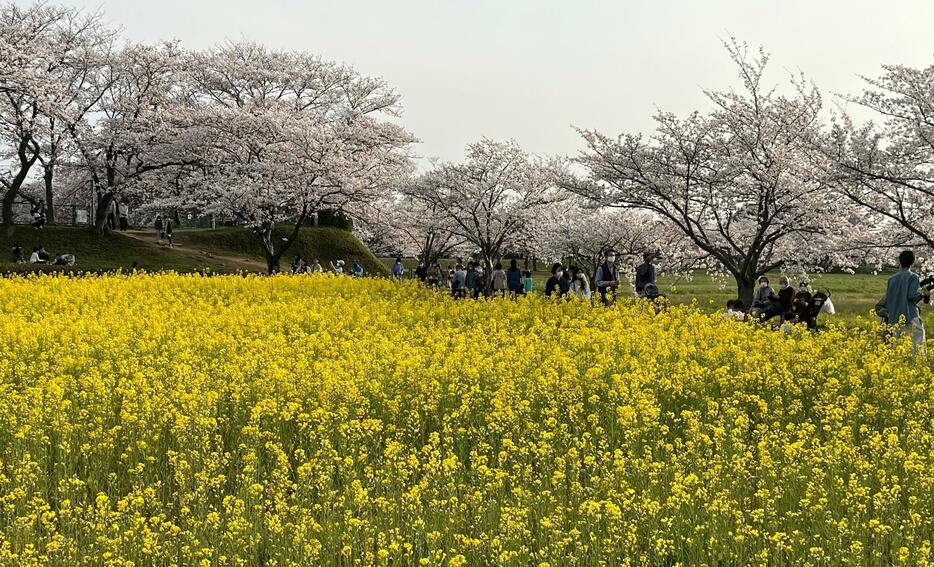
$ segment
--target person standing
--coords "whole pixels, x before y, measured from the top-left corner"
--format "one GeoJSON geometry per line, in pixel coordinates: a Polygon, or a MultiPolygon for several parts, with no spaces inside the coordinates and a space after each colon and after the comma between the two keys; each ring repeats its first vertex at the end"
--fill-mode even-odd
{"type": "Polygon", "coordinates": [[[635,273],[635,290],[638,297],[643,297],[646,286],[650,285],[656,285],[656,270],[654,264],[652,263],[656,256],[655,252],[645,252],[643,255],[643,264],[637,267],[635,273]]]}
{"type": "Polygon", "coordinates": [[[173,221],[167,217],[164,221],[163,226],[163,230],[165,237],[168,241],[169,247],[174,248],[172,239],[173,237],[173,221]]]}
{"type": "Polygon", "coordinates": [[[597,269],[594,280],[598,292],[602,303],[607,306],[614,301],[619,285],[618,272],[615,264],[616,260],[616,252],[610,249],[605,255],[604,261],[597,269]]]}
{"type": "Polygon", "coordinates": [[[921,288],[919,276],[910,270],[916,260],[914,253],[908,249],[899,254],[900,270],[887,280],[885,303],[889,325],[897,325],[896,332],[896,337],[911,336],[913,354],[921,353],[926,358],[926,335],[918,304],[922,300],[929,301],[931,291],[921,288]]]}
{"type": "Polygon", "coordinates": [[[506,274],[502,267],[501,263],[497,262],[491,275],[491,287],[494,295],[504,296],[507,288],[507,281],[506,274]]]}
{"type": "Polygon", "coordinates": [[[534,284],[532,275],[532,271],[526,270],[523,274],[523,291],[525,295],[531,294],[533,292],[534,284]]]}
{"type": "Polygon", "coordinates": [[[583,271],[576,266],[572,266],[570,269],[571,275],[571,281],[570,290],[578,299],[585,300],[590,300],[591,294],[589,283],[583,271]]]}
{"type": "Polygon", "coordinates": [[[551,269],[551,274],[552,274],[546,282],[544,293],[545,297],[550,298],[556,295],[561,298],[564,294],[561,283],[564,275],[564,271],[563,266],[559,263],[554,263],[551,269]]]}
{"type": "Polygon", "coordinates": [[[473,261],[469,262],[465,271],[465,290],[467,297],[476,298],[477,278],[478,274],[477,273],[476,265],[473,261]]]}
{"type": "Polygon", "coordinates": [[[418,265],[415,270],[415,276],[420,282],[425,283],[427,277],[428,269],[423,261],[420,261],[418,265]]]}
{"type": "Polygon", "coordinates": [[[439,263],[435,262],[427,271],[427,284],[431,287],[437,287],[441,285],[443,276],[443,273],[439,263]]]}
{"type": "Polygon", "coordinates": [[[401,257],[397,257],[394,264],[393,264],[391,272],[394,278],[399,279],[397,280],[402,281],[404,274],[404,268],[401,257]]]}
{"type": "Polygon", "coordinates": [[[119,219],[119,230],[124,232],[128,230],[128,209],[126,203],[120,208],[119,219]]]}
{"type": "Polygon", "coordinates": [[[506,276],[507,286],[511,297],[515,298],[523,293],[522,276],[522,271],[518,266],[517,259],[512,259],[509,268],[506,272],[506,276]]]}
{"type": "Polygon", "coordinates": [[[12,252],[12,263],[25,263],[24,253],[24,249],[20,243],[15,243],[12,252]]]}
{"type": "Polygon", "coordinates": [[[157,214],[155,221],[155,229],[157,237],[157,242],[161,243],[164,237],[164,233],[163,228],[164,227],[163,218],[161,214],[157,214]]]}
{"type": "Polygon", "coordinates": [[[455,268],[452,277],[451,284],[452,294],[454,298],[459,299],[466,297],[467,283],[467,271],[461,263],[458,263],[455,268]]]}

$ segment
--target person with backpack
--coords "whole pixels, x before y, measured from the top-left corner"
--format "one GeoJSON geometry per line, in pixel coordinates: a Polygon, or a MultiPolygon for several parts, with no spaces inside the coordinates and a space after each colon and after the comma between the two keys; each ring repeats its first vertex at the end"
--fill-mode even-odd
{"type": "Polygon", "coordinates": [[[594,280],[602,304],[609,305],[615,301],[617,291],[619,287],[619,280],[616,265],[616,253],[612,250],[608,250],[604,256],[604,260],[597,268],[594,280]]]}

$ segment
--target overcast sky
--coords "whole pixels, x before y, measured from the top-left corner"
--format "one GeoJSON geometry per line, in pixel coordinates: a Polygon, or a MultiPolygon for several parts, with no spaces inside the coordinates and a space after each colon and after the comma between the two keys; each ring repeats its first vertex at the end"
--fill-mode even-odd
{"type": "Polygon", "coordinates": [[[108,21],[122,26],[128,39],[146,41],[179,38],[187,48],[204,48],[225,40],[250,39],[274,48],[309,51],[354,65],[361,73],[382,76],[403,95],[404,123],[421,141],[415,151],[419,156],[458,160],[467,144],[482,137],[513,138],[530,151],[542,154],[574,154],[582,147],[573,126],[598,129],[615,134],[624,131],[648,131],[656,108],[682,113],[706,106],[701,87],[721,89],[736,84],[735,73],[720,42],[731,34],[755,46],[762,45],[772,54],[772,81],[781,82],[787,71],[803,71],[828,94],[860,90],[860,74],[875,75],[884,62],[926,67],[934,62],[934,0],[631,1],[545,0],[57,0],[65,4],[103,10],[108,21]]]}

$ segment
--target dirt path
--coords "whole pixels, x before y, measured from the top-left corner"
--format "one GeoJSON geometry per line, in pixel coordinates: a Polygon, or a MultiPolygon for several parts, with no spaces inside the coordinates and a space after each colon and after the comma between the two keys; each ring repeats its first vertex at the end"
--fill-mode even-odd
{"type": "Polygon", "coordinates": [[[259,270],[264,271],[266,267],[264,262],[240,257],[221,255],[193,247],[188,244],[174,244],[171,248],[165,243],[160,244],[156,242],[152,231],[130,230],[128,231],[115,231],[114,234],[125,236],[172,253],[196,259],[207,258],[230,269],[240,269],[254,271],[259,270]]]}

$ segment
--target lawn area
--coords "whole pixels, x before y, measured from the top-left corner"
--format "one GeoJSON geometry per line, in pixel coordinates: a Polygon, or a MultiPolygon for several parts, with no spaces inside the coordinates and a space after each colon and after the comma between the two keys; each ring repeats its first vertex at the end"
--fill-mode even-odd
{"type": "Polygon", "coordinates": [[[137,240],[121,234],[103,236],[96,234],[87,227],[49,225],[39,231],[27,226],[17,226],[12,236],[8,236],[5,230],[0,230],[0,272],[45,271],[68,271],[87,272],[129,270],[135,260],[142,269],[153,271],[166,270],[189,272],[207,269],[214,271],[235,271],[223,263],[215,261],[210,258],[174,251],[151,242],[137,240]],[[22,245],[27,260],[34,246],[44,246],[53,258],[57,253],[70,253],[76,256],[76,265],[68,268],[22,264],[12,264],[12,249],[15,243],[22,245]]]}
{"type": "MultiPolygon", "coordinates": [[[[119,232],[106,236],[96,234],[86,227],[48,225],[40,231],[27,226],[18,226],[11,237],[0,230],[0,273],[42,271],[99,272],[129,270],[135,261],[140,269],[155,271],[193,272],[206,270],[217,273],[231,273],[241,271],[265,272],[265,261],[255,236],[245,229],[230,227],[215,229],[177,229],[174,234],[174,249],[156,242],[152,230],[132,230],[127,233],[119,232]],[[27,259],[34,246],[44,246],[53,258],[57,253],[70,253],[76,256],[76,266],[67,268],[11,263],[14,243],[22,244],[27,259]]],[[[319,258],[326,268],[330,260],[345,259],[348,271],[354,260],[360,262],[369,275],[387,275],[386,269],[352,233],[332,228],[309,228],[302,228],[298,239],[282,259],[282,269],[287,270],[294,254],[299,253],[310,259],[319,258]]],[[[284,236],[287,227],[283,227],[277,238],[284,236]]]]}

